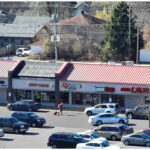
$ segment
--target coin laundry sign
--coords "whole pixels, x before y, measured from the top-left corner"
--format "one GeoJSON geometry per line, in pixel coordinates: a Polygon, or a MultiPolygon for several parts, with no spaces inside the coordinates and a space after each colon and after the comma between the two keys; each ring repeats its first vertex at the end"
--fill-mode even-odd
{"type": "Polygon", "coordinates": [[[120,91],[125,92],[138,93],[150,93],[150,89],[148,88],[136,87],[132,87],[130,88],[121,88],[120,91]]]}
{"type": "Polygon", "coordinates": [[[62,83],[61,87],[66,89],[70,89],[75,90],[81,88],[81,84],[75,83],[62,83]]]}

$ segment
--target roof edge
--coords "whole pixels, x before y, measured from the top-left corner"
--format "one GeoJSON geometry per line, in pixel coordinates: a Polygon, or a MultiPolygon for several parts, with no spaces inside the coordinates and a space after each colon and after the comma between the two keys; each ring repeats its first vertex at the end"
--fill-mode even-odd
{"type": "Polygon", "coordinates": [[[57,70],[56,74],[62,74],[62,73],[66,67],[70,64],[70,62],[67,62],[63,63],[63,65],[57,70]]]}

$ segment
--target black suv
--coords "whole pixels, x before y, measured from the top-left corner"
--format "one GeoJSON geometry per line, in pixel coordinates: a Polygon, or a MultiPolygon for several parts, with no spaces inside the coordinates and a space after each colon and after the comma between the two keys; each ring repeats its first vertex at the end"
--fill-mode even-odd
{"type": "Polygon", "coordinates": [[[4,130],[4,132],[9,132],[20,133],[24,133],[29,129],[28,124],[20,121],[13,117],[0,117],[0,128],[4,130]]]}
{"type": "Polygon", "coordinates": [[[54,133],[49,137],[47,145],[50,146],[52,146],[52,148],[76,148],[76,145],[79,143],[85,143],[90,141],[88,140],[86,140],[79,135],[74,133],[60,132],[56,133],[54,133]]]}
{"type": "Polygon", "coordinates": [[[21,100],[19,101],[15,102],[17,103],[9,103],[7,106],[8,109],[11,110],[26,111],[37,111],[39,107],[39,105],[34,103],[34,101],[30,100],[21,100]]]}
{"type": "Polygon", "coordinates": [[[36,127],[37,126],[38,127],[42,127],[44,123],[45,125],[46,121],[44,118],[40,117],[36,114],[32,112],[13,112],[11,116],[16,118],[21,121],[25,122],[29,124],[29,126],[36,127]]]}
{"type": "Polygon", "coordinates": [[[130,119],[137,118],[135,117],[139,118],[143,118],[148,119],[149,111],[149,105],[144,105],[136,107],[133,109],[127,109],[126,112],[126,116],[130,119]]]}

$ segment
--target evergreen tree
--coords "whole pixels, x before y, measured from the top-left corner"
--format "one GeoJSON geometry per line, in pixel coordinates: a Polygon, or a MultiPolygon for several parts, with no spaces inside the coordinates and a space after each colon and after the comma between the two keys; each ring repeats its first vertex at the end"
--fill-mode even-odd
{"type": "MultiPolygon", "coordinates": [[[[105,56],[104,60],[107,61],[111,59],[112,59],[116,61],[129,60],[133,60],[135,61],[137,41],[137,28],[135,25],[135,21],[136,17],[133,13],[132,7],[130,10],[130,43],[131,43],[129,47],[129,7],[126,2],[120,2],[115,6],[111,13],[111,16],[109,24],[105,26],[105,30],[106,34],[104,38],[100,43],[102,47],[103,53],[104,51],[105,56]],[[128,58],[128,53],[130,54],[130,58],[128,58]]],[[[143,41],[141,37],[140,38],[140,43],[139,48],[143,46],[143,41]]]]}

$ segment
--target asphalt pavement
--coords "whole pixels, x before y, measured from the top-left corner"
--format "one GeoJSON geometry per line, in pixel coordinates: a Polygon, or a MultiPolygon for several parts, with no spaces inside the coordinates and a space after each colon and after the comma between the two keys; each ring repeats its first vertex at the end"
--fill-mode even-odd
{"type": "MultiPolygon", "coordinates": [[[[88,122],[88,118],[83,112],[75,111],[65,111],[64,110],[63,115],[57,116],[53,115],[54,110],[48,109],[40,109],[39,111],[35,113],[42,117],[46,118],[46,124],[41,128],[30,128],[29,131],[28,130],[26,134],[13,134],[8,133],[3,136],[5,137],[0,138],[0,148],[48,148],[52,148],[47,146],[48,138],[52,133],[57,132],[72,132],[76,133],[81,132],[95,128],[95,127],[90,125],[88,122]]],[[[130,120],[129,121],[129,125],[133,127],[135,131],[136,130],[139,130],[144,128],[148,128],[149,124],[148,120],[132,119],[130,120]]],[[[147,147],[143,146],[126,146],[119,141],[109,141],[110,145],[117,145],[120,147],[124,149],[148,149],[147,147]]],[[[9,116],[11,115],[13,111],[9,111],[6,107],[0,107],[0,116],[9,116]]]]}

